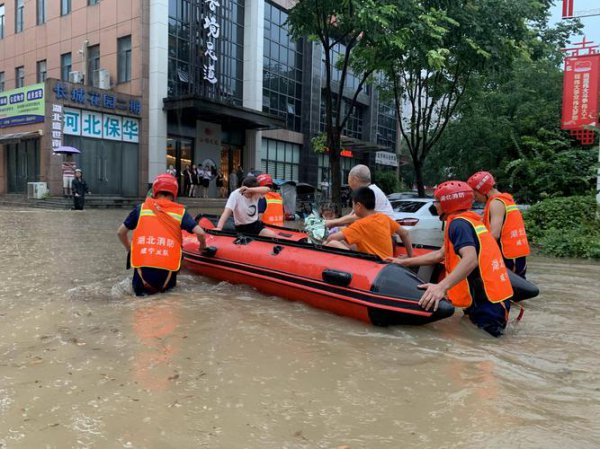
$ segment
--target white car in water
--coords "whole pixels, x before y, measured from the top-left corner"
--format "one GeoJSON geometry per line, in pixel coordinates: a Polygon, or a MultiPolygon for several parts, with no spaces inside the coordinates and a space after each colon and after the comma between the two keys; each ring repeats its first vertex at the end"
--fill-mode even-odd
{"type": "Polygon", "coordinates": [[[405,198],[405,199],[390,200],[394,213],[394,220],[410,232],[413,244],[440,247],[443,245],[443,222],[440,220],[435,207],[433,198],[405,198]]]}

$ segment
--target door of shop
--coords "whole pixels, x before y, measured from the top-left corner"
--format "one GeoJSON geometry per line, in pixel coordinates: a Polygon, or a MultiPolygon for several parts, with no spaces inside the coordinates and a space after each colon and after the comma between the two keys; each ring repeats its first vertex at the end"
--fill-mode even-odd
{"type": "Polygon", "coordinates": [[[166,165],[165,169],[168,169],[172,165],[176,171],[181,195],[185,195],[184,188],[188,187],[188,185],[185,181],[183,173],[188,165],[191,167],[193,158],[193,153],[194,143],[193,139],[179,137],[177,136],[169,136],[167,140],[167,146],[166,165]]]}
{"type": "Polygon", "coordinates": [[[81,152],[76,161],[77,167],[83,169],[83,175],[91,192],[100,195],[137,196],[138,168],[138,148],[137,144],[86,138],[77,136],[65,136],[68,145],[78,148],[81,152]]]}
{"type": "Polygon", "coordinates": [[[39,139],[33,139],[31,140],[24,140],[17,143],[6,145],[8,188],[8,193],[27,193],[27,182],[35,182],[39,180],[40,171],[39,156],[39,139]]]}
{"type": "MultiPolygon", "coordinates": [[[[241,147],[233,145],[223,144],[221,152],[221,164],[220,166],[224,174],[226,181],[229,193],[232,191],[229,188],[229,178],[232,171],[237,172],[238,167],[243,165],[242,156],[243,151],[241,147]]],[[[238,179],[237,181],[237,185],[240,185],[242,180],[238,179]]]]}

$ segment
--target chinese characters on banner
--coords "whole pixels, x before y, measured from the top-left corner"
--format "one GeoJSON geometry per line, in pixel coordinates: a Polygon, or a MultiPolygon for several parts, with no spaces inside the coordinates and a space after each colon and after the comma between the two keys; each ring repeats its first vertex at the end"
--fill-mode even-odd
{"type": "Polygon", "coordinates": [[[53,150],[55,150],[62,146],[63,142],[63,109],[62,105],[53,104],[52,107],[51,134],[52,132],[51,145],[53,150]]]}
{"type": "Polygon", "coordinates": [[[110,114],[70,108],[64,107],[64,123],[63,132],[67,135],[74,135],[134,143],[139,143],[139,120],[137,119],[110,114]]]}
{"type": "Polygon", "coordinates": [[[220,26],[217,20],[217,8],[221,5],[217,0],[203,0],[208,6],[208,12],[203,21],[203,27],[207,34],[206,45],[206,49],[204,54],[205,58],[205,63],[203,66],[203,79],[214,85],[217,83],[216,72],[216,65],[218,58],[215,51],[217,46],[216,41],[220,35],[220,26]]]}
{"type": "Polygon", "coordinates": [[[600,82],[600,54],[589,54],[578,56],[570,56],[565,59],[565,65],[563,91],[563,104],[561,124],[561,129],[572,130],[581,129],[586,125],[595,125],[598,120],[598,101],[600,82]]]}

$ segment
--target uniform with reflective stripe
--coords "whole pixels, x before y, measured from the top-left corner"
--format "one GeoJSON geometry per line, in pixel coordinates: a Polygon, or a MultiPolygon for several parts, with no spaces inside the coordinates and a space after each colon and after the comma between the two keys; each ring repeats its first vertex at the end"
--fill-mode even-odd
{"type": "Polygon", "coordinates": [[[516,205],[512,196],[507,193],[502,193],[489,198],[484,209],[484,224],[491,232],[490,217],[490,208],[492,201],[497,200],[501,201],[505,208],[505,215],[503,223],[499,242],[504,259],[513,259],[530,255],[530,249],[527,238],[524,221],[521,213],[516,205]]]}
{"type": "MultiPolygon", "coordinates": [[[[449,217],[445,230],[444,244],[445,256],[445,265],[447,273],[451,273],[456,267],[462,258],[455,252],[454,247],[449,238],[449,230],[451,222],[458,219],[464,220],[472,226],[475,231],[479,242],[478,263],[483,285],[487,300],[493,303],[499,303],[513,296],[513,291],[499,247],[491,234],[481,221],[480,216],[473,212],[463,212],[449,217]]],[[[467,308],[473,303],[472,290],[467,277],[448,290],[448,296],[454,306],[467,308]]]]}
{"type": "Polygon", "coordinates": [[[156,268],[172,271],[179,271],[182,253],[182,243],[181,224],[185,210],[184,206],[163,198],[156,200],[148,197],[141,207],[139,219],[136,227],[133,231],[131,254],[131,266],[137,268],[147,267],[156,268]]]}
{"type": "Polygon", "coordinates": [[[264,195],[267,204],[265,212],[263,213],[262,220],[265,224],[269,225],[284,226],[284,215],[283,200],[280,194],[274,192],[270,192],[264,195]]]}

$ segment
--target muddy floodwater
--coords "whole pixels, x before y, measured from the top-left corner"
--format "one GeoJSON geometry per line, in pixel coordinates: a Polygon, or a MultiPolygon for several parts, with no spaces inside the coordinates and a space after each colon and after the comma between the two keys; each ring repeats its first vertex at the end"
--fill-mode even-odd
{"type": "Polygon", "coordinates": [[[249,288],[221,283],[181,272],[177,289],[159,298],[136,298],[130,294],[130,271],[125,271],[125,252],[117,240],[116,229],[128,211],[47,211],[0,209],[0,449],[26,448],[279,449],[289,448],[414,449],[486,448],[585,449],[600,448],[600,265],[586,262],[531,258],[528,277],[540,286],[542,295],[527,304],[523,321],[511,325],[506,336],[496,340],[475,328],[458,313],[448,320],[421,327],[378,328],[289,301],[262,295],[249,288]]]}

